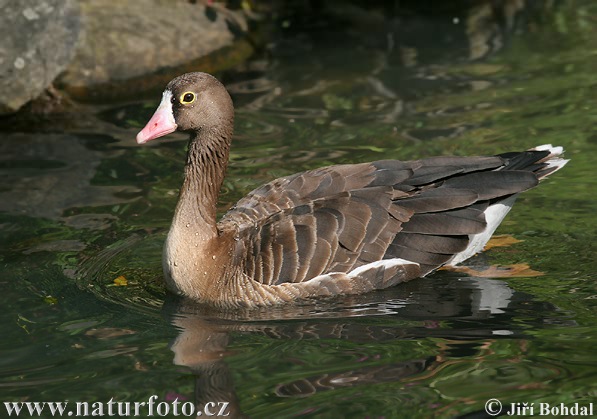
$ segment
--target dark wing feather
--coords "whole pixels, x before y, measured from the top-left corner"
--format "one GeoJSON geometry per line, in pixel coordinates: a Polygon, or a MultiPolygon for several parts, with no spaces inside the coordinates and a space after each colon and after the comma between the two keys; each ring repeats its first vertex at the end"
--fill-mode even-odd
{"type": "MultiPolygon", "coordinates": [[[[400,258],[421,264],[420,270],[401,270],[424,275],[444,264],[467,247],[470,235],[482,232],[486,226],[483,211],[492,203],[534,186],[538,177],[531,171],[544,152],[535,152],[537,158],[511,156],[513,171],[507,165],[511,161],[501,157],[444,157],[405,162],[388,160],[362,164],[333,166],[306,172],[275,180],[253,191],[224,216],[218,227],[222,231],[233,230],[236,240],[235,257],[248,277],[267,285],[304,282],[323,274],[330,274],[323,280],[329,289],[335,280],[347,281],[345,274],[363,265],[383,259],[400,258]]],[[[391,283],[381,268],[374,274],[380,278],[367,277],[372,288],[391,283]]]]}
{"type": "Polygon", "coordinates": [[[532,188],[538,184],[537,176],[532,172],[522,171],[518,170],[512,171],[492,171],[475,173],[464,176],[455,177],[445,180],[443,186],[453,188],[464,188],[476,191],[479,195],[479,200],[484,200],[506,196],[532,188]]]}
{"type": "Polygon", "coordinates": [[[479,199],[479,195],[476,191],[464,188],[456,188],[443,187],[424,190],[420,194],[414,195],[400,202],[400,206],[404,208],[410,209],[418,213],[431,213],[441,211],[445,211],[454,208],[461,208],[473,204],[479,199]]]}

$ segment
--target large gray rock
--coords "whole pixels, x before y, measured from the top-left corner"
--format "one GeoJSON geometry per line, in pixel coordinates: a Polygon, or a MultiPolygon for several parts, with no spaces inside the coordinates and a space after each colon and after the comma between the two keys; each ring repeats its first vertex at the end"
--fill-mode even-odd
{"type": "Polygon", "coordinates": [[[72,0],[0,0],[0,114],[15,112],[23,105],[43,92],[72,59],[80,30],[80,21],[76,2],[72,0]]]}
{"type": "MultiPolygon", "coordinates": [[[[80,0],[79,4],[84,24],[84,33],[73,60],[57,83],[73,97],[80,99],[121,97],[145,91],[158,84],[162,87],[172,76],[171,71],[179,72],[200,68],[214,71],[213,61],[197,62],[213,53],[237,43],[246,29],[246,21],[242,16],[217,5],[192,4],[186,0],[138,0],[132,1],[110,0],[80,0]]],[[[248,52],[243,55],[240,59],[246,58],[248,52]]]]}

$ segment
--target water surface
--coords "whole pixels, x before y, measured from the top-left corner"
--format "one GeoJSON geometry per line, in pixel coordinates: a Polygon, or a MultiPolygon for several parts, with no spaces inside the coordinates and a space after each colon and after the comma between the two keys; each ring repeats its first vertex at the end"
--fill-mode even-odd
{"type": "Polygon", "coordinates": [[[321,17],[306,21],[292,15],[280,17],[272,46],[241,67],[220,75],[230,89],[238,109],[230,167],[221,198],[221,212],[253,188],[276,177],[325,165],[391,158],[410,159],[438,155],[491,154],[551,143],[564,146],[571,163],[539,187],[523,195],[497,233],[510,235],[519,242],[493,248],[474,260],[468,274],[443,271],[395,288],[365,295],[245,312],[218,312],[167,295],[161,281],[161,249],[177,198],[186,146],[183,135],[140,148],[133,139],[160,99],[95,105],[28,125],[3,125],[0,147],[0,274],[2,312],[0,354],[0,401],[146,401],[154,394],[162,401],[229,401],[231,412],[257,417],[454,417],[483,412],[488,398],[510,403],[587,404],[596,401],[596,255],[597,72],[597,7],[591,1],[577,1],[537,10],[519,10],[488,36],[485,26],[444,15],[403,20],[408,32],[388,16],[385,27],[368,26],[368,14],[359,28],[321,17]],[[424,33],[425,26],[456,29],[454,38],[403,36],[424,33]]]}

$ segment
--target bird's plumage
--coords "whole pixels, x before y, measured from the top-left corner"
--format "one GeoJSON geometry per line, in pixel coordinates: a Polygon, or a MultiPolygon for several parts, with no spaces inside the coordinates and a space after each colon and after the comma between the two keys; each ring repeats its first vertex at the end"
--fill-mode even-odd
{"type": "Polygon", "coordinates": [[[216,224],[215,205],[227,163],[233,116],[231,101],[224,87],[212,77],[203,73],[191,73],[174,80],[168,86],[165,95],[172,104],[162,104],[148,125],[138,136],[138,142],[147,142],[173,127],[161,128],[156,121],[167,120],[169,106],[178,129],[191,132],[185,179],[164,253],[164,267],[167,284],[175,292],[220,306],[252,306],[274,304],[307,297],[362,293],[391,286],[427,274],[447,264],[456,264],[480,251],[511,207],[518,193],[536,186],[540,180],[564,165],[561,147],[542,146],[526,151],[486,157],[436,157],[412,161],[383,160],[376,162],[325,167],[277,179],[254,190],[241,200],[216,224]],[[181,103],[186,92],[197,94],[197,103],[192,107],[181,103]]]}

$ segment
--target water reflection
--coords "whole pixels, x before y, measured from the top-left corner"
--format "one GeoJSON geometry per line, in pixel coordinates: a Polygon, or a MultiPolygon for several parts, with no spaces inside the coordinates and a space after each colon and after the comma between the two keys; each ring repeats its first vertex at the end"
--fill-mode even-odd
{"type": "Polygon", "coordinates": [[[195,396],[198,407],[210,402],[229,402],[235,417],[242,417],[230,368],[226,360],[230,353],[228,347],[237,334],[255,334],[276,340],[343,340],[361,344],[437,338],[450,344],[439,344],[428,356],[369,366],[371,360],[366,357],[342,365],[340,369],[329,366],[325,373],[311,374],[296,380],[278,383],[271,393],[280,398],[306,397],[329,390],[391,382],[407,383],[432,377],[443,368],[447,358],[454,364],[454,358],[463,358],[463,362],[474,353],[479,353],[500,338],[523,338],[526,325],[512,321],[513,314],[523,306],[527,309],[535,305],[543,310],[555,311],[555,307],[532,301],[529,295],[512,290],[506,282],[472,277],[459,278],[449,274],[442,274],[428,279],[416,280],[393,289],[361,296],[278,307],[272,310],[254,309],[243,311],[223,311],[200,305],[188,299],[168,298],[164,307],[164,313],[179,333],[171,345],[175,364],[188,367],[195,376],[195,396]],[[383,323],[377,324],[369,320],[375,315],[384,317],[383,323]]]}
{"type": "MultiPolygon", "coordinates": [[[[382,14],[375,7],[361,8],[354,4],[339,8],[333,5],[308,3],[297,7],[303,14],[289,14],[287,19],[293,30],[276,30],[276,40],[268,50],[267,59],[247,64],[247,68],[227,77],[230,82],[226,84],[234,97],[237,107],[290,122],[306,119],[337,126],[359,126],[365,122],[378,121],[388,124],[397,124],[405,116],[414,114],[413,103],[422,98],[448,92],[487,90],[495,84],[492,75],[504,70],[503,66],[489,64],[479,61],[503,49],[515,33],[526,30],[530,22],[539,21],[544,14],[554,12],[558,2],[539,3],[515,0],[505,0],[500,2],[450,3],[430,8],[419,2],[402,2],[386,5],[382,14]],[[462,62],[462,68],[447,67],[457,62],[462,62]],[[301,20],[301,16],[309,16],[308,20],[301,20]],[[351,48],[337,48],[348,44],[351,48]]],[[[398,128],[407,139],[422,140],[460,135],[469,127],[460,125],[441,130],[398,128]]]]}
{"type": "MultiPolygon", "coordinates": [[[[118,157],[118,152],[114,151],[110,154],[93,150],[88,144],[95,142],[109,143],[112,139],[99,136],[95,138],[61,134],[41,134],[3,134],[3,140],[0,144],[0,169],[2,173],[0,180],[0,212],[18,215],[56,220],[61,219],[67,209],[99,206],[130,202],[141,191],[131,186],[98,186],[91,184],[103,158],[110,157],[118,157]]],[[[79,217],[67,217],[66,223],[76,228],[105,228],[112,216],[103,214],[87,214],[79,217]]]]}

